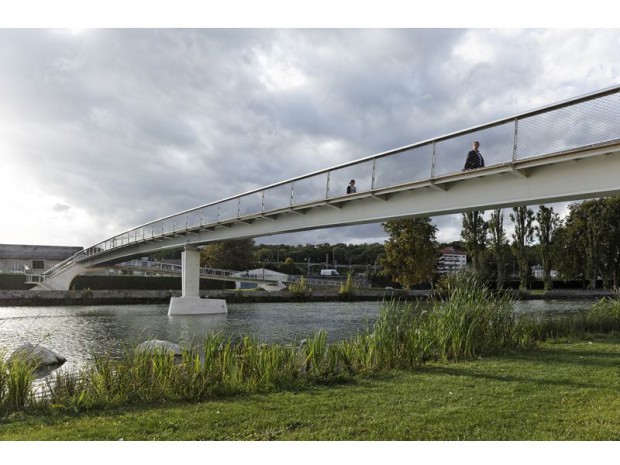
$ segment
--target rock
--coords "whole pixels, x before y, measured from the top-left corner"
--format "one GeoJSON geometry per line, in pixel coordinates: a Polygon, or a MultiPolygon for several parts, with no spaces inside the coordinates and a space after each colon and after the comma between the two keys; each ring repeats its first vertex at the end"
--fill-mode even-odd
{"type": "Polygon", "coordinates": [[[35,368],[53,365],[60,366],[66,362],[66,358],[56,353],[50,349],[40,345],[34,345],[28,342],[23,344],[15,349],[7,361],[9,363],[16,360],[22,360],[33,363],[35,368]]]}
{"type": "Polygon", "coordinates": [[[173,353],[175,357],[182,356],[183,351],[182,347],[169,341],[153,340],[143,342],[136,347],[136,351],[142,353],[152,353],[156,352],[173,353]]]}

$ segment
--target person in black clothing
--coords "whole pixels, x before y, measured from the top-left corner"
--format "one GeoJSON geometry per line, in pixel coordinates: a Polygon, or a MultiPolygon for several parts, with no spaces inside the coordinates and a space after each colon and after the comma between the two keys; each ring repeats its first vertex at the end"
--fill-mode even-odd
{"type": "Polygon", "coordinates": [[[468,170],[485,167],[484,160],[481,154],[478,149],[480,145],[478,141],[473,142],[473,149],[468,153],[466,161],[463,169],[468,170]]]}
{"type": "Polygon", "coordinates": [[[347,187],[347,194],[349,194],[356,193],[355,180],[351,180],[348,186],[347,187]]]}

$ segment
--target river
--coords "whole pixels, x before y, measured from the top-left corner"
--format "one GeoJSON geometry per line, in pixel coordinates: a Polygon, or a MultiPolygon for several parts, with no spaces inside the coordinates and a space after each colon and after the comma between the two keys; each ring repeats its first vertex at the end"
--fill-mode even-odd
{"type": "MultiPolygon", "coordinates": [[[[196,316],[167,316],[168,305],[145,305],[30,307],[0,307],[0,352],[7,356],[19,345],[27,341],[45,346],[68,358],[64,368],[71,369],[79,368],[91,360],[93,354],[120,355],[126,348],[149,339],[160,339],[182,344],[198,343],[205,335],[219,332],[228,337],[252,336],[265,342],[295,343],[321,329],[326,330],[330,341],[346,339],[371,324],[378,314],[381,302],[313,302],[309,303],[232,303],[228,305],[228,314],[196,316]]],[[[554,314],[588,309],[594,302],[589,300],[532,300],[515,302],[515,311],[554,314]]]]}

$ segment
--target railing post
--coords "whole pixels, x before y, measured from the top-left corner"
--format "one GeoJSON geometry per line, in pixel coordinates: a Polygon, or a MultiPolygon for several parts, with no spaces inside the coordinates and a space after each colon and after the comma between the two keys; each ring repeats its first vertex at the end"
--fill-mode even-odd
{"type": "Polygon", "coordinates": [[[518,128],[518,119],[515,118],[514,123],[513,147],[512,160],[513,164],[516,160],[517,152],[517,148],[518,128]]]}
{"type": "Polygon", "coordinates": [[[263,189],[261,192],[261,213],[264,213],[264,204],[265,192],[263,189]]]}
{"type": "Polygon", "coordinates": [[[433,141],[432,152],[432,158],[431,173],[430,175],[431,179],[434,178],[435,174],[436,153],[436,141],[433,141]]]}
{"type": "Polygon", "coordinates": [[[326,200],[329,196],[329,192],[330,176],[331,172],[329,171],[327,172],[326,187],[325,198],[326,200]]]}
{"type": "Polygon", "coordinates": [[[241,215],[241,197],[238,198],[237,213],[237,217],[238,219],[241,215]]]}
{"type": "Polygon", "coordinates": [[[376,165],[376,158],[373,158],[372,168],[371,183],[371,190],[374,190],[375,184],[376,165]]]}
{"type": "Polygon", "coordinates": [[[293,206],[294,202],[294,184],[295,183],[291,182],[290,193],[290,201],[289,206],[293,206]]]}

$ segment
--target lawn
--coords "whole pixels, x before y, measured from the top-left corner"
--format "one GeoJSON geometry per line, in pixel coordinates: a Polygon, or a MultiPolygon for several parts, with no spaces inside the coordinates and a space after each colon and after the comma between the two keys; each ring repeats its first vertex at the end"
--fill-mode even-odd
{"type": "Polygon", "coordinates": [[[406,440],[410,441],[545,440],[620,441],[620,336],[611,336],[582,341],[547,342],[536,349],[457,363],[430,363],[413,371],[392,371],[368,377],[359,377],[347,384],[315,387],[293,392],[247,395],[189,404],[165,404],[137,407],[125,407],[74,414],[18,412],[0,421],[0,439],[17,441],[54,440],[145,441],[194,441],[201,440],[222,441],[295,441],[306,440],[367,441],[406,440]]]}

